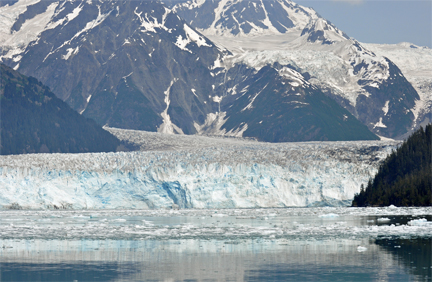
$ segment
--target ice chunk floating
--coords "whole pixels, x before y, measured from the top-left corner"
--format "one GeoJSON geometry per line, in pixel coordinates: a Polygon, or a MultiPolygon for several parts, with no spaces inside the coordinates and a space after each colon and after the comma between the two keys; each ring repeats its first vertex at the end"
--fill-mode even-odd
{"type": "MultiPolygon", "coordinates": [[[[156,209],[177,207],[182,208],[235,208],[309,206],[338,206],[349,205],[355,193],[359,192],[360,184],[365,183],[376,172],[379,162],[397,146],[397,142],[320,142],[271,144],[267,143],[198,137],[202,139],[193,139],[194,148],[169,149],[165,147],[164,151],[149,151],[82,154],[40,154],[0,156],[0,207],[43,209],[102,209],[109,208],[156,209]]],[[[198,138],[190,136],[178,138],[198,138]]]]}

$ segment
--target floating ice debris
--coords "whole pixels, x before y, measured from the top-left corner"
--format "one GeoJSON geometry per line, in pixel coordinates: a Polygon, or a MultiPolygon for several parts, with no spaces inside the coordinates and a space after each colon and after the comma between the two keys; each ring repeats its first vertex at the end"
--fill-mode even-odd
{"type": "Polygon", "coordinates": [[[323,214],[318,216],[321,218],[332,218],[339,217],[339,215],[337,214],[331,213],[327,213],[329,214],[323,214]]]}
{"type": "Polygon", "coordinates": [[[378,218],[377,221],[378,222],[382,223],[387,222],[391,221],[390,220],[389,218],[382,217],[384,218],[378,218]]]}
{"type": "Polygon", "coordinates": [[[368,249],[367,248],[362,246],[358,246],[357,249],[358,252],[364,252],[368,249]]]}
{"type": "Polygon", "coordinates": [[[224,214],[213,214],[212,217],[225,217],[228,215],[224,214]]]}
{"type": "Polygon", "coordinates": [[[367,238],[379,238],[390,236],[394,236],[407,238],[414,237],[432,238],[432,222],[426,220],[432,213],[432,207],[413,208],[401,207],[391,211],[388,216],[394,218],[394,224],[365,224],[366,219],[382,214],[382,208],[318,208],[254,209],[224,209],[223,212],[205,209],[181,209],[173,215],[172,210],[98,210],[99,217],[95,220],[89,216],[96,213],[92,210],[71,211],[17,210],[10,210],[0,211],[1,222],[0,227],[0,239],[60,239],[64,238],[73,239],[128,239],[151,238],[159,240],[180,239],[192,239],[241,240],[247,238],[260,238],[267,239],[274,234],[276,239],[287,238],[305,238],[309,239],[340,238],[362,239],[367,238]],[[340,216],[332,220],[322,220],[318,215],[336,214],[340,216]],[[403,220],[402,216],[415,217],[409,224],[396,224],[403,220]],[[42,219],[51,218],[54,214],[59,216],[63,219],[52,218],[49,222],[38,221],[42,219]],[[4,221],[4,219],[15,219],[20,217],[21,221],[4,221]],[[340,221],[342,217],[348,221],[344,224],[340,221]],[[278,214],[269,218],[267,214],[278,214]],[[64,220],[64,225],[58,222],[64,220]]]}
{"type": "Polygon", "coordinates": [[[432,225],[432,222],[428,222],[427,219],[423,218],[422,219],[418,219],[412,220],[408,222],[408,225],[414,226],[427,225],[432,225]]]}

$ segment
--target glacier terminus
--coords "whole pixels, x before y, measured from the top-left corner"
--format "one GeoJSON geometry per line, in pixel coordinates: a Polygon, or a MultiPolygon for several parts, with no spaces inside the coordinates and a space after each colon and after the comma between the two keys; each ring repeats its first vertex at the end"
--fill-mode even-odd
{"type": "Polygon", "coordinates": [[[175,207],[184,208],[229,208],[335,206],[349,206],[354,194],[360,192],[360,184],[365,184],[376,172],[379,164],[400,142],[395,141],[317,142],[279,143],[267,143],[244,139],[197,136],[175,135],[109,128],[111,132],[121,139],[137,144],[142,150],[133,152],[70,154],[35,154],[0,156],[0,163],[0,206],[7,208],[12,206],[34,209],[163,209],[175,207]]]}

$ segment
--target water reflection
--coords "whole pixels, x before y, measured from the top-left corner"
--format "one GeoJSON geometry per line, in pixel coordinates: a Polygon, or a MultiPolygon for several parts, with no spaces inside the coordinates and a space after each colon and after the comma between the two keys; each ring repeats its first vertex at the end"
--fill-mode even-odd
{"type": "Polygon", "coordinates": [[[85,281],[113,281],[126,280],[134,274],[140,271],[140,267],[135,264],[129,263],[114,262],[108,263],[94,262],[80,263],[54,263],[50,264],[30,263],[1,263],[0,274],[0,281],[85,281]]]}
{"type": "Polygon", "coordinates": [[[425,273],[412,272],[413,264],[419,268],[432,263],[422,259],[431,252],[418,252],[418,246],[428,242],[412,240],[411,243],[388,240],[374,242],[367,239],[303,240],[290,240],[286,239],[268,240],[263,239],[222,241],[218,240],[143,240],[139,241],[115,240],[1,240],[0,244],[8,247],[0,249],[0,281],[178,281],[362,281],[428,281],[425,273]],[[395,252],[395,244],[410,246],[411,257],[399,256],[398,251],[406,252],[402,247],[395,252]],[[367,252],[357,252],[358,244],[367,247],[367,252]],[[400,261],[404,261],[403,268],[400,261]]]}
{"type": "Polygon", "coordinates": [[[379,245],[384,250],[392,254],[392,255],[399,265],[405,268],[420,281],[432,281],[432,242],[430,238],[403,239],[397,238],[390,239],[386,238],[387,239],[379,239],[375,240],[375,244],[379,245]]]}
{"type": "Polygon", "coordinates": [[[92,211],[0,211],[0,281],[259,281],[431,281],[432,257],[432,208],[404,208],[294,208],[289,209],[265,209],[152,211],[138,210],[92,211]]]}

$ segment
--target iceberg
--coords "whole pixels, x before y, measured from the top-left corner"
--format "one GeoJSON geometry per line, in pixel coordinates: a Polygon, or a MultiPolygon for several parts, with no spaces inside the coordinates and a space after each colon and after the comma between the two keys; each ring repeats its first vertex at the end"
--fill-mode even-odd
{"type": "Polygon", "coordinates": [[[432,222],[428,222],[427,219],[423,218],[419,219],[414,219],[409,221],[408,224],[408,225],[413,226],[418,226],[431,225],[432,227],[432,222]]]}
{"type": "Polygon", "coordinates": [[[346,206],[350,204],[354,194],[359,192],[361,183],[366,183],[376,172],[379,164],[399,143],[392,141],[267,143],[231,138],[213,138],[201,136],[168,136],[173,140],[180,140],[169,148],[163,143],[159,149],[156,144],[166,135],[158,133],[145,133],[143,139],[152,151],[119,152],[115,153],[59,154],[35,154],[0,156],[0,208],[51,209],[172,209],[172,207],[201,209],[220,208],[294,207],[319,206],[346,206]],[[154,144],[148,144],[153,140],[154,144]]]}

